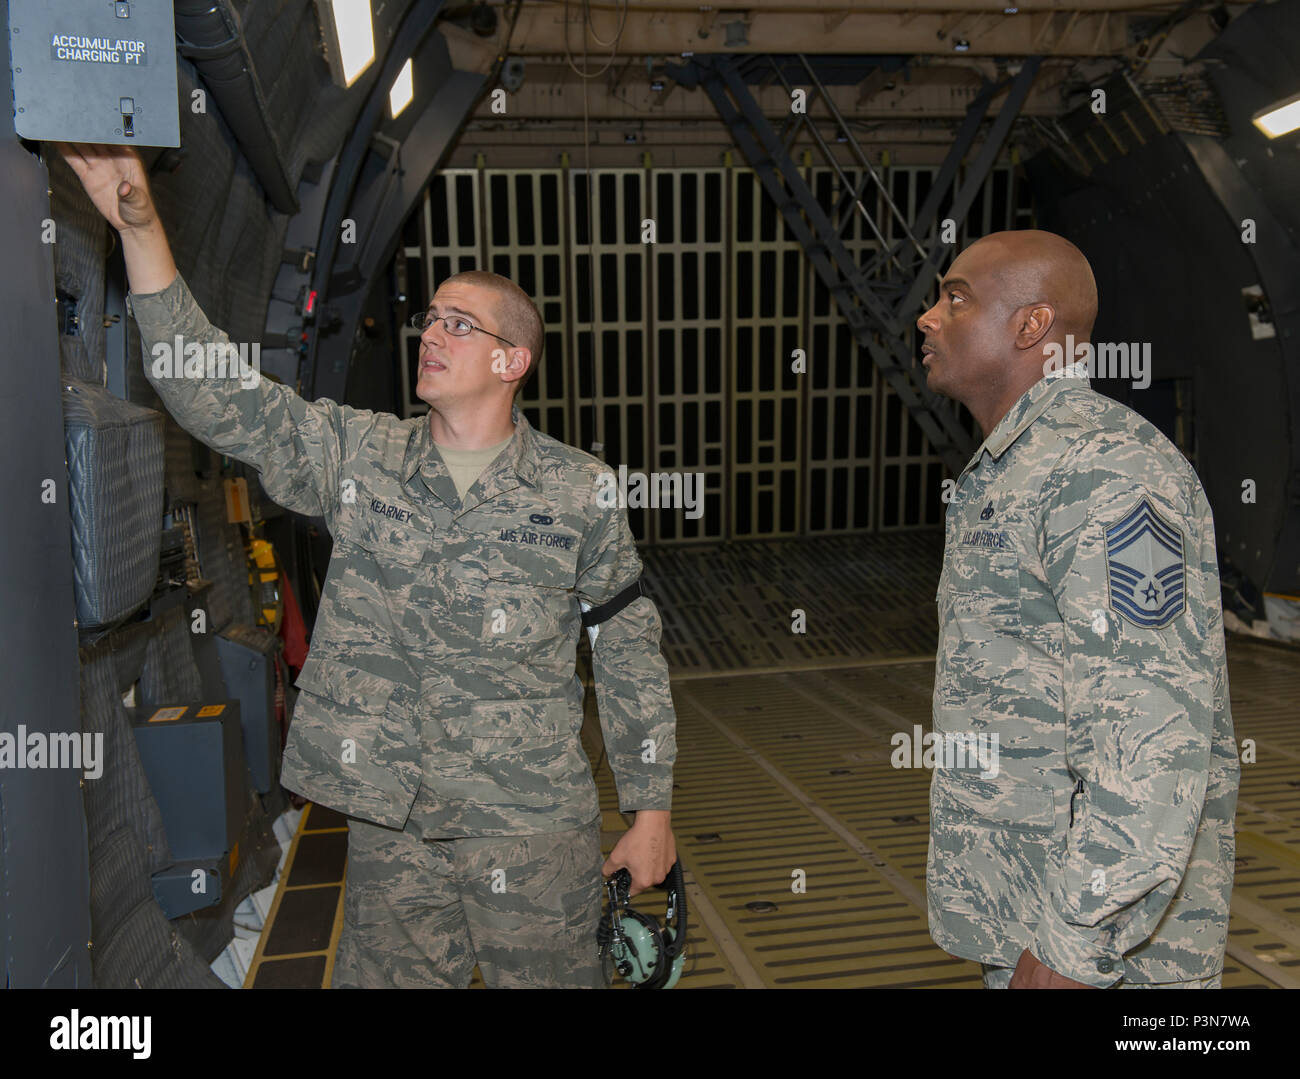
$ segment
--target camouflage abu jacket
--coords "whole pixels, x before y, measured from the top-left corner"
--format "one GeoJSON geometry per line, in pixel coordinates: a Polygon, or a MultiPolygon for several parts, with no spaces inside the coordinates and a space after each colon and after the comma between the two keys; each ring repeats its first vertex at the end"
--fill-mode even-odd
{"type": "MultiPolygon", "coordinates": [[[[246,389],[238,378],[159,377],[154,368],[180,337],[187,346],[230,340],[208,322],[179,275],[163,292],[127,297],[142,336],[146,374],[178,424],[210,446],[257,468],[267,495],[288,509],[325,519],[335,543],[284,757],[282,784],[327,807],[396,828],[410,822],[424,838],[536,834],[583,826],[599,816],[596,788],[580,740],[583,686],[575,671],[581,600],[598,607],[638,579],[642,569],[623,509],[601,507],[595,495],[603,462],[534,430],[516,409],[516,436],[467,493],[464,506],[430,436],[427,416],[408,419],[303,398],[267,378],[246,389]]],[[[676,728],[667,668],[659,649],[661,623],[653,602],[641,596],[600,626],[593,659],[598,708],[622,809],[670,809],[676,728]]]]}
{"type": "Polygon", "coordinates": [[[1209,977],[1222,971],[1234,861],[1234,820],[1239,770],[1231,720],[1213,520],[1204,492],[1189,464],[1163,434],[1131,410],[1093,391],[1084,377],[1040,380],[1016,402],[967,465],[947,511],[945,560],[937,595],[940,635],[933,703],[933,730],[957,750],[933,772],[927,886],[931,936],[951,954],[1000,966],[1014,966],[1025,947],[1061,975],[1102,988],[1120,981],[1154,983],[1209,977]],[[959,751],[983,736],[993,759],[959,751]]]}

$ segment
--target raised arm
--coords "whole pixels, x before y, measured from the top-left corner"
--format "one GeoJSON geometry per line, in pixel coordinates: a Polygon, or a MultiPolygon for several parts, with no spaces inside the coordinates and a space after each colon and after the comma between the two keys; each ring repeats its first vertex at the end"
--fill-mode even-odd
{"type": "Polygon", "coordinates": [[[333,532],[341,468],[350,448],[359,443],[375,416],[326,401],[306,402],[290,388],[261,377],[258,363],[247,364],[248,347],[234,348],[225,332],[211,325],[190,293],[175,264],[138,155],[129,148],[60,144],[60,150],[98,209],[121,235],[131,292],[126,303],[140,330],[145,374],[176,421],[192,435],[217,451],[256,467],[267,495],[288,509],[324,518],[333,532]]]}

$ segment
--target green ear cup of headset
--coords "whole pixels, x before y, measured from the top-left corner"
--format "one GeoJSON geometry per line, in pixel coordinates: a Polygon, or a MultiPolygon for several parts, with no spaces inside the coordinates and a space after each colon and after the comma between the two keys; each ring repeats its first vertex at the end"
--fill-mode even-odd
{"type": "Polygon", "coordinates": [[[607,985],[615,970],[635,988],[644,989],[672,988],[679,982],[685,966],[686,897],[682,870],[678,860],[670,870],[670,878],[663,886],[670,890],[665,925],[661,926],[654,917],[637,911],[629,905],[630,873],[622,867],[604,885],[607,895],[608,908],[598,927],[597,936],[600,953],[604,958],[607,985]]]}
{"type": "Polygon", "coordinates": [[[631,968],[625,976],[634,986],[646,982],[650,977],[655,965],[656,949],[652,931],[638,919],[624,916],[622,929],[627,942],[616,945],[612,950],[612,955],[619,968],[626,961],[631,968]]]}

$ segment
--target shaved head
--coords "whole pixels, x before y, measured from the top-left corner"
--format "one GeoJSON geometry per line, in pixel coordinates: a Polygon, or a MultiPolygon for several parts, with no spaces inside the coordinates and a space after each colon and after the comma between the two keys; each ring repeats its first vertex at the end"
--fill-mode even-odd
{"type": "Polygon", "coordinates": [[[1023,307],[1045,304],[1054,308],[1055,318],[1046,340],[1071,334],[1077,340],[1089,340],[1097,313],[1098,301],[1095,280],[1088,260],[1072,242],[1056,234],[1039,230],[997,232],[978,240],[965,250],[970,253],[985,247],[998,260],[992,271],[1008,314],[1023,307]]]}
{"type": "Polygon", "coordinates": [[[1055,344],[1074,355],[1067,338],[1088,343],[1099,307],[1095,280],[1086,257],[1073,243],[1061,236],[1041,230],[996,232],[971,244],[958,255],[941,283],[939,300],[916,323],[925,336],[922,361],[930,389],[967,405],[987,436],[1016,400],[1047,373],[1044,365],[1046,346],[1055,344]]]}

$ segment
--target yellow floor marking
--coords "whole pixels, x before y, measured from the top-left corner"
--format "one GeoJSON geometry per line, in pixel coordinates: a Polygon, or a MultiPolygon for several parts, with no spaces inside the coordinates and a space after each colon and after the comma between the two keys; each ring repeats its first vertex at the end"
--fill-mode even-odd
{"type": "MultiPolygon", "coordinates": [[[[324,955],[326,959],[326,964],[322,987],[328,987],[331,979],[334,957],[342,922],[343,882],[288,887],[287,882],[291,874],[300,838],[309,830],[305,826],[310,819],[313,803],[308,803],[301,815],[281,872],[280,880],[271,907],[261,931],[254,955],[251,960],[242,987],[247,990],[253,987],[259,968],[265,957],[264,950],[277,916],[284,895],[289,891],[300,891],[314,888],[339,887],[340,901],[336,912],[328,950],[277,955],[266,961],[275,961],[324,955]]],[[[315,835],[330,832],[348,831],[345,827],[344,828],[310,829],[315,835]]],[[[344,883],[347,877],[344,870],[344,883]]]]}

